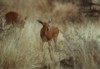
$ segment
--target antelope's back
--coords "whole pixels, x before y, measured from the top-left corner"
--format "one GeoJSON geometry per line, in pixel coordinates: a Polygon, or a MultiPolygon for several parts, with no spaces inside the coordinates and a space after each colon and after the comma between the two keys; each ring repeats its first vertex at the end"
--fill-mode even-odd
{"type": "Polygon", "coordinates": [[[11,11],[7,13],[6,13],[5,17],[6,23],[6,25],[13,24],[15,26],[17,26],[23,28],[25,24],[25,20],[21,15],[16,12],[12,11],[11,11]]]}
{"type": "Polygon", "coordinates": [[[7,13],[6,13],[5,17],[7,25],[8,24],[12,22],[18,22],[18,18],[19,14],[16,12],[11,11],[7,13]]]}
{"type": "Polygon", "coordinates": [[[52,37],[57,37],[59,33],[59,29],[57,27],[51,26],[50,29],[50,33],[52,33],[52,37]]]}

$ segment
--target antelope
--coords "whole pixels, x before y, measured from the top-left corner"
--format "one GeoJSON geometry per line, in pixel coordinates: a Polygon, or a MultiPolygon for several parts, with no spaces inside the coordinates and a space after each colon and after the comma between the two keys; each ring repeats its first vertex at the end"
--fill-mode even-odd
{"type": "Polygon", "coordinates": [[[12,24],[14,26],[18,26],[23,28],[25,23],[26,17],[24,18],[21,17],[21,15],[14,11],[11,11],[5,14],[6,25],[8,25],[12,24]]]}
{"type": "Polygon", "coordinates": [[[57,38],[59,33],[59,29],[58,28],[54,26],[50,26],[49,23],[52,21],[44,22],[40,21],[42,20],[38,20],[39,23],[42,24],[43,27],[41,28],[40,32],[40,36],[41,38],[43,43],[46,42],[48,42],[49,48],[51,45],[50,41],[53,40],[54,41],[56,50],[57,50],[56,44],[57,42],[57,38]]]}

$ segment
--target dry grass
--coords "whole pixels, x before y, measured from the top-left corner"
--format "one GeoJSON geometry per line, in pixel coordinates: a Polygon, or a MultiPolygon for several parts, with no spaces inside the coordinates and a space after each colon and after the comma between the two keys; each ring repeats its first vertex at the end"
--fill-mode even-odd
{"type": "MultiPolygon", "coordinates": [[[[47,7],[47,1],[43,0],[39,2],[39,0],[34,0],[34,2],[31,0],[28,3],[27,1],[28,5],[27,6],[26,1],[24,5],[26,5],[27,8],[25,9],[23,10],[22,8],[26,8],[20,4],[23,4],[24,0],[23,0],[17,4],[19,4],[19,8],[18,8],[12,3],[15,1],[10,0],[12,4],[11,5],[15,7],[14,9],[16,10],[17,9],[21,14],[25,16],[28,15],[30,19],[27,20],[24,28],[20,31],[20,29],[18,28],[11,28],[11,29],[0,32],[0,69],[48,69],[46,68],[55,69],[99,69],[100,67],[100,31],[99,33],[100,25],[100,21],[96,21],[95,23],[91,21],[87,20],[84,21],[79,24],[75,24],[74,22],[80,22],[80,17],[78,14],[78,7],[70,3],[68,4],[64,4],[56,2],[53,3],[52,10],[49,8],[52,6],[48,5],[47,7]],[[55,24],[53,22],[52,25],[55,25],[60,29],[60,33],[58,37],[57,45],[60,50],[61,51],[57,52],[52,51],[52,55],[53,61],[51,60],[49,51],[48,50],[48,45],[49,44],[45,43],[43,48],[44,50],[42,51],[41,41],[40,34],[40,30],[42,26],[36,21],[40,17],[42,17],[42,14],[44,18],[42,19],[48,20],[47,16],[48,17],[50,17],[54,18],[54,20],[55,24]],[[66,62],[62,61],[64,62],[60,64],[60,62],[63,60],[67,61],[66,62]],[[30,5],[33,6],[35,8],[30,8],[29,10],[30,5]],[[37,7],[34,3],[37,3],[38,7],[37,7]],[[36,8],[40,8],[39,9],[37,12],[36,8]],[[28,12],[30,10],[32,11],[28,12]],[[40,12],[42,13],[39,13],[40,12]],[[44,13],[45,12],[47,13],[44,13]],[[28,14],[25,14],[26,13],[28,14]],[[31,15],[32,14],[34,15],[31,15]],[[63,64],[65,65],[62,65],[63,64]]],[[[51,5],[52,3],[54,1],[51,1],[51,5]]],[[[8,3],[10,4],[11,3],[7,2],[8,3]]],[[[11,10],[10,8],[9,10],[11,10]]],[[[2,22],[1,20],[0,22],[2,22]]]]}
{"type": "Polygon", "coordinates": [[[49,18],[53,18],[54,20],[61,19],[58,21],[64,22],[68,21],[73,22],[81,22],[82,21],[82,17],[80,13],[79,15],[79,11],[77,6],[72,4],[73,3],[71,3],[66,4],[65,2],[65,4],[57,2],[58,1],[54,1],[50,2],[50,4],[48,4],[49,2],[46,1],[48,0],[44,1],[46,0],[42,1],[38,1],[38,2],[37,6],[36,6],[38,10],[36,10],[42,12],[41,15],[41,16],[45,18],[45,17],[49,16],[49,18]]]}
{"type": "Polygon", "coordinates": [[[54,10],[53,8],[53,13],[52,13],[54,18],[56,18],[62,20],[63,22],[67,21],[76,22],[80,22],[81,21],[81,17],[80,16],[82,15],[79,14],[78,7],[77,6],[70,3],[66,4],[62,4],[56,3],[55,6],[54,10]]]}
{"type": "Polygon", "coordinates": [[[53,5],[53,0],[41,0],[43,1],[37,0],[36,8],[37,10],[43,12],[41,13],[51,12],[53,5]]]}

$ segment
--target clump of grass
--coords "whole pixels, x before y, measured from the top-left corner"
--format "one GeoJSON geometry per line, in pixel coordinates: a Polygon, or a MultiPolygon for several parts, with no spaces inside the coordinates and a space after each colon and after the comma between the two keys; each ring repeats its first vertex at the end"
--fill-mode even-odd
{"type": "Polygon", "coordinates": [[[37,2],[36,9],[42,12],[42,13],[49,12],[52,10],[53,2],[53,0],[40,0],[42,1],[38,0],[35,2],[37,2]]]}
{"type": "Polygon", "coordinates": [[[65,21],[76,22],[80,22],[82,20],[80,16],[82,15],[79,14],[78,7],[77,6],[72,4],[73,3],[64,4],[56,3],[55,6],[55,8],[54,8],[52,13],[54,18],[60,19],[61,20],[65,22],[65,21]]]}

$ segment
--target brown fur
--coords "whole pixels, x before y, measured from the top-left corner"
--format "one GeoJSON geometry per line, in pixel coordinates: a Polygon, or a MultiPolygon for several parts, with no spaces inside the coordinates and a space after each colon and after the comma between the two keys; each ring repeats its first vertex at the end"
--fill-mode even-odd
{"type": "Polygon", "coordinates": [[[5,14],[6,25],[12,24],[13,25],[24,25],[25,23],[25,19],[23,19],[20,17],[22,16],[17,13],[18,12],[11,11],[5,14]]]}
{"type": "MultiPolygon", "coordinates": [[[[50,42],[48,41],[54,40],[55,46],[55,50],[57,50],[56,44],[58,33],[59,35],[59,29],[58,28],[54,26],[50,26],[47,22],[43,22],[39,20],[37,21],[42,24],[43,27],[41,28],[40,33],[41,38],[43,43],[42,42],[42,46],[44,42],[48,42],[49,46],[48,48],[50,53],[51,60],[53,60],[52,56],[51,55],[51,47],[53,51],[53,49],[50,42]]],[[[43,46],[42,49],[43,51],[43,46]]]]}
{"type": "Polygon", "coordinates": [[[59,33],[59,29],[58,28],[54,26],[50,26],[48,23],[40,21],[42,22],[39,23],[41,23],[43,27],[41,28],[40,35],[43,41],[49,41],[55,38],[57,38],[57,37],[59,33]]]}
{"type": "Polygon", "coordinates": [[[57,50],[56,44],[58,35],[59,33],[59,29],[58,28],[54,26],[50,26],[47,22],[43,22],[39,20],[37,21],[42,24],[43,27],[42,27],[40,31],[40,35],[42,40],[42,42],[48,42],[49,46],[51,46],[51,45],[50,41],[53,40],[55,44],[55,49],[57,50]]]}
{"type": "Polygon", "coordinates": [[[49,41],[53,39],[53,38],[57,38],[59,31],[57,27],[52,27],[54,26],[50,27],[49,26],[49,30],[48,27],[46,31],[45,27],[42,28],[40,33],[42,40],[47,41],[49,41]],[[43,39],[47,38],[46,39],[46,40],[43,39]]]}

